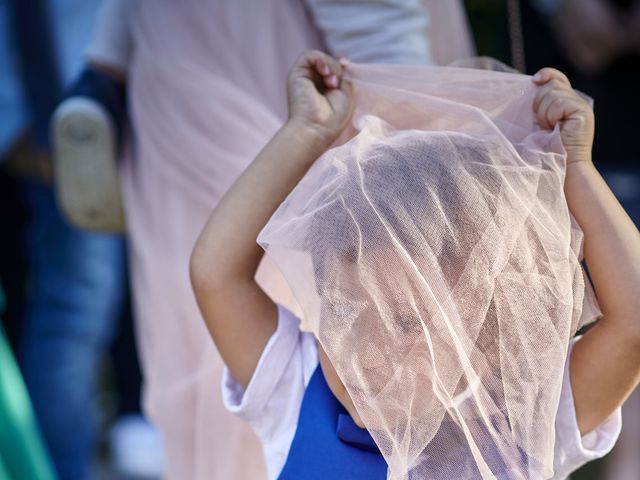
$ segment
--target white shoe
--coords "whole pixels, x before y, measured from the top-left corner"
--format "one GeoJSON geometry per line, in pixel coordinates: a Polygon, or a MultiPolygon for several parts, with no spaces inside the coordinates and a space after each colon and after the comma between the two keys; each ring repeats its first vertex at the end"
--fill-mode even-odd
{"type": "Polygon", "coordinates": [[[61,210],[70,223],[79,228],[98,231],[120,233],[125,231],[125,218],[122,200],[117,162],[117,141],[115,128],[106,110],[97,102],[88,97],[69,97],[59,105],[52,118],[53,157],[54,177],[57,198],[61,210]]]}
{"type": "Polygon", "coordinates": [[[131,480],[158,480],[163,477],[165,469],[162,439],[160,433],[141,415],[134,415],[121,416],[110,430],[109,436],[111,451],[111,459],[112,467],[116,474],[124,479],[131,480]]]}

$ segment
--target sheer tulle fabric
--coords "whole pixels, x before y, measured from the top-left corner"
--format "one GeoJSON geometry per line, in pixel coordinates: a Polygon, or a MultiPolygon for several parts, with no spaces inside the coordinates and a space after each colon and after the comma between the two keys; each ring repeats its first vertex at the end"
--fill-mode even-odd
{"type": "Polygon", "coordinates": [[[543,131],[535,125],[532,107],[534,89],[529,76],[458,68],[350,65],[348,74],[356,89],[357,106],[351,131],[318,161],[272,217],[258,239],[288,281],[309,325],[318,337],[390,467],[390,479],[536,479],[552,477],[555,419],[568,343],[579,326],[596,318],[599,312],[580,265],[581,229],[571,219],[563,192],[566,159],[557,131],[543,131]]]}

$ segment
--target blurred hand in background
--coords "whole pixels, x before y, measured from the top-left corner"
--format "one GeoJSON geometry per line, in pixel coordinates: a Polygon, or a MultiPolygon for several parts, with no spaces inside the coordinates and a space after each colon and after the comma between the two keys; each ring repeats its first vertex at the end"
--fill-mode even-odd
{"type": "MultiPolygon", "coordinates": [[[[639,27],[640,14],[635,21],[635,33],[627,20],[616,5],[606,0],[563,0],[560,4],[552,23],[557,39],[567,55],[578,69],[588,74],[594,74],[604,69],[616,59],[630,49],[632,32],[637,37],[639,27]]],[[[638,8],[634,10],[639,13],[638,8]]]]}

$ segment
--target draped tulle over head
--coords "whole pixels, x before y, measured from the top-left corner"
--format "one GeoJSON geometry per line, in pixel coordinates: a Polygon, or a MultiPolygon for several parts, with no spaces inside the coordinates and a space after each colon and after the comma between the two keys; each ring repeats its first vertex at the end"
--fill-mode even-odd
{"type": "Polygon", "coordinates": [[[258,239],[288,281],[308,323],[320,341],[390,467],[390,479],[539,479],[552,477],[555,421],[568,343],[578,328],[600,314],[580,263],[582,233],[570,214],[563,192],[566,158],[558,130],[545,131],[536,126],[532,106],[535,87],[527,75],[460,68],[350,65],[347,73],[355,88],[357,105],[351,130],[317,162],[271,218],[258,239]]]}

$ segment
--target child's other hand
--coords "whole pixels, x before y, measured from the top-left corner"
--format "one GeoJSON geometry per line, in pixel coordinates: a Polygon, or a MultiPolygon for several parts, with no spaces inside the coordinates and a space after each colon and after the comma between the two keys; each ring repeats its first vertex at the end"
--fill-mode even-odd
{"type": "Polygon", "coordinates": [[[594,113],[588,102],[575,92],[566,76],[560,71],[550,68],[544,68],[534,75],[532,80],[539,87],[533,103],[533,108],[540,126],[544,129],[553,129],[559,122],[562,142],[567,152],[567,164],[582,161],[590,162],[594,131],[594,113]]]}
{"type": "Polygon", "coordinates": [[[307,51],[300,56],[290,71],[288,79],[288,105],[290,122],[301,123],[307,127],[311,127],[327,147],[336,139],[347,125],[352,113],[354,104],[351,85],[342,79],[344,67],[341,63],[330,56],[319,51],[307,51]]]}

